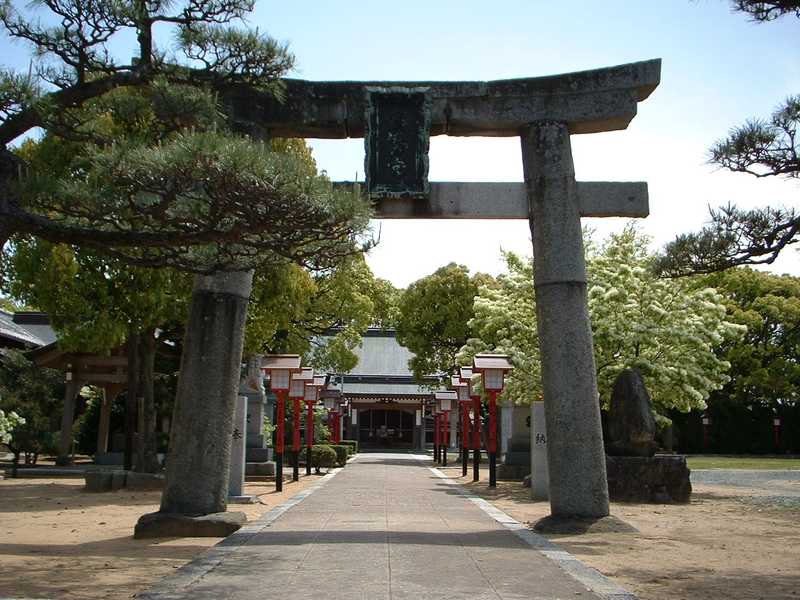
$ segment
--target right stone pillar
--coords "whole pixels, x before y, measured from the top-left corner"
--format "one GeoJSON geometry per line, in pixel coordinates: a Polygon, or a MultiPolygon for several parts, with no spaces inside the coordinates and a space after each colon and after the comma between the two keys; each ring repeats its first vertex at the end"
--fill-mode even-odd
{"type": "Polygon", "coordinates": [[[609,514],[609,501],[591,329],[588,311],[585,262],[579,204],[568,128],[565,123],[546,121],[531,124],[521,137],[524,174],[529,204],[529,219],[533,241],[535,290],[548,444],[549,490],[552,516],[601,518],[609,514]]]}

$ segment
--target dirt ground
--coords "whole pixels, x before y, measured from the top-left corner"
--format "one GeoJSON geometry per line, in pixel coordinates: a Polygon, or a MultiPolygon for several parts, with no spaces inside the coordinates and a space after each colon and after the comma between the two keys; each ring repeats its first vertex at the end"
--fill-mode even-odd
{"type": "MultiPolygon", "coordinates": [[[[595,533],[576,536],[548,536],[573,554],[646,600],[800,599],[800,502],[778,503],[761,488],[697,484],[690,505],[651,505],[613,504],[612,513],[638,529],[639,533],[595,533]]],[[[7,479],[0,482],[0,597],[95,599],[130,598],[220,540],[213,538],[134,540],[131,533],[139,515],[157,510],[160,492],[119,492],[96,494],[84,492],[82,479],[7,479]]],[[[516,482],[499,482],[496,490],[489,490],[485,471],[477,484],[460,478],[460,468],[449,468],[444,471],[521,522],[533,523],[550,512],[548,503],[529,501],[529,491],[516,482]]],[[[281,494],[274,493],[274,482],[248,483],[246,493],[258,495],[262,504],[230,506],[230,510],[243,510],[251,521],[320,478],[302,476],[299,483],[286,483],[281,494]]],[[[800,482],[790,482],[787,489],[800,493],[800,482]]]]}
{"type": "MultiPolygon", "coordinates": [[[[158,510],[160,492],[129,492],[124,490],[105,493],[90,493],[83,491],[83,478],[38,479],[6,479],[0,482],[0,598],[119,599],[130,597],[177,569],[198,554],[218,542],[220,538],[193,538],[153,540],[133,540],[132,531],[140,515],[158,510]]],[[[229,505],[229,511],[244,511],[251,521],[318,480],[320,476],[305,477],[302,471],[299,483],[286,482],[281,493],[274,492],[274,482],[246,483],[245,494],[258,496],[261,503],[248,505],[229,505]]]]}
{"type": "MultiPolygon", "coordinates": [[[[547,537],[644,600],[771,600],[800,598],[800,502],[778,502],[759,488],[695,484],[691,503],[687,505],[612,504],[611,513],[637,528],[640,533],[596,533],[568,536],[551,534],[547,537]]],[[[549,503],[530,501],[529,491],[518,482],[499,481],[495,491],[487,487],[488,473],[482,473],[480,482],[473,483],[470,475],[462,480],[460,467],[442,470],[520,522],[532,524],[549,513],[549,503]]],[[[796,489],[800,493],[800,482],[792,482],[796,489]]]]}

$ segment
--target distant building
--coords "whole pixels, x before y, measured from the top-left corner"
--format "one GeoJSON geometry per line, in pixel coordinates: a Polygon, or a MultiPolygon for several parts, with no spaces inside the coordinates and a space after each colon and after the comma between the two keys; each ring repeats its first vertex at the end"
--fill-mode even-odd
{"type": "Polygon", "coordinates": [[[358,364],[350,373],[343,375],[334,375],[345,399],[349,404],[349,415],[346,436],[358,440],[363,447],[420,448],[424,443],[426,426],[425,403],[431,396],[431,392],[418,384],[414,379],[408,366],[409,360],[414,356],[408,349],[398,343],[394,329],[378,329],[370,328],[362,335],[362,345],[354,351],[358,357],[358,364]]]}

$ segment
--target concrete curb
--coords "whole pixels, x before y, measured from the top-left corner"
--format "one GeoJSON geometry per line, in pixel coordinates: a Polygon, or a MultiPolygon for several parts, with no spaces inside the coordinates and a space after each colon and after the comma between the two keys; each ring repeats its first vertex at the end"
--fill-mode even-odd
{"type": "Polygon", "coordinates": [[[531,530],[508,515],[486,500],[472,493],[433,466],[428,468],[446,483],[454,487],[455,491],[464,496],[479,507],[487,514],[533,548],[555,563],[568,574],[591,591],[605,600],[639,600],[637,596],[621,587],[613,581],[587,565],[559,546],[531,530]]]}
{"type": "Polygon", "coordinates": [[[342,468],[332,470],[315,483],[264,514],[256,520],[244,526],[171,574],[165,577],[146,590],[133,596],[142,600],[177,600],[186,598],[186,588],[205,576],[245,545],[252,537],[269,526],[292,507],[298,504],[333,478],[342,468]]]}

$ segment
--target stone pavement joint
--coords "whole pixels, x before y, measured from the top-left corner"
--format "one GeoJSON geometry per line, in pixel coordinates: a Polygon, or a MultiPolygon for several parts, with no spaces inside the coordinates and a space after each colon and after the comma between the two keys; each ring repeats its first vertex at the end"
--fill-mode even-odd
{"type": "Polygon", "coordinates": [[[490,516],[510,530],[521,539],[537,550],[546,557],[553,561],[566,572],[584,585],[605,600],[638,600],[637,596],[621,587],[598,571],[586,565],[567,551],[526,527],[484,499],[468,491],[436,468],[429,469],[449,484],[455,485],[458,492],[476,504],[490,516]]]}
{"type": "Polygon", "coordinates": [[[380,453],[362,453],[343,470],[333,473],[226,539],[137,598],[151,600],[262,599],[268,596],[291,600],[325,597],[329,600],[531,600],[582,599],[631,600],[635,598],[483,500],[470,498],[459,485],[429,468],[430,458],[424,455],[380,453]]]}

